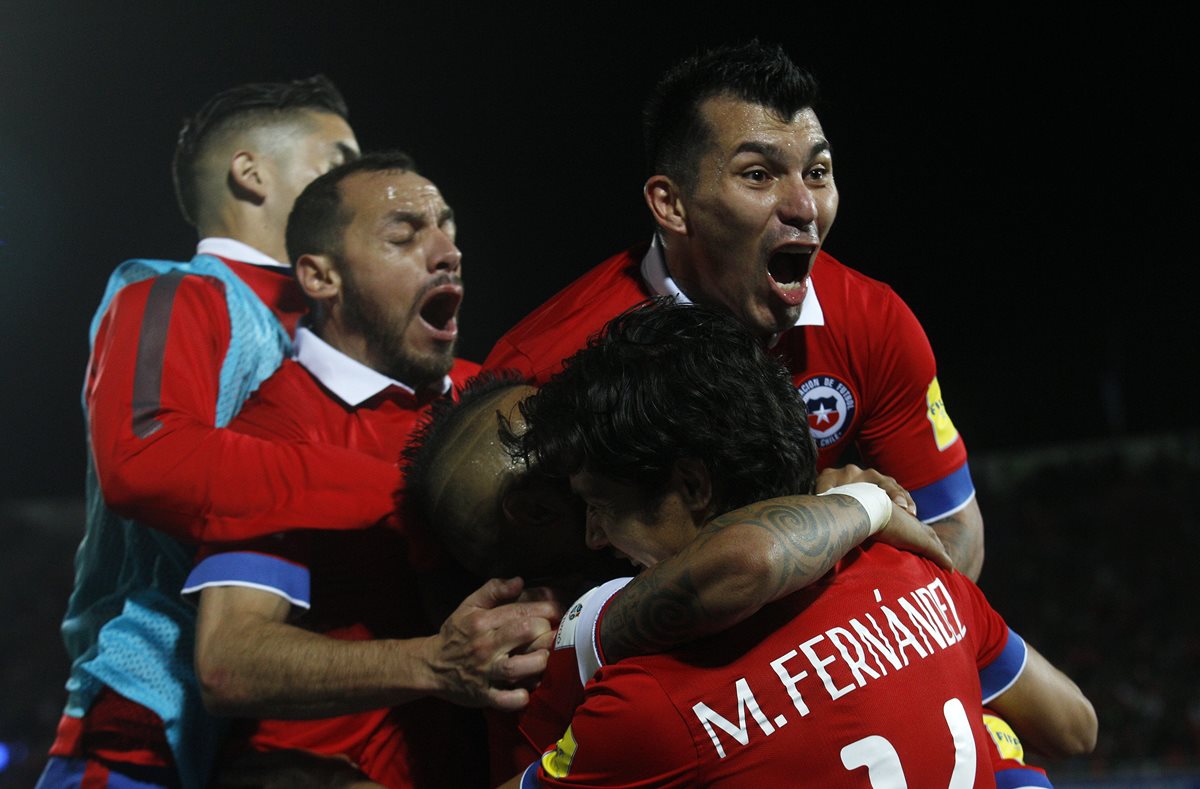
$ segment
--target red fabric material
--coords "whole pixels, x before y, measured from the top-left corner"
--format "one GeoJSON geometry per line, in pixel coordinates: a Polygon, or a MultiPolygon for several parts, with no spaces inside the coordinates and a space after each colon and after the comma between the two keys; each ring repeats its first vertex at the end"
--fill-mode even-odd
{"type": "Polygon", "coordinates": [[[84,719],[64,715],[60,720],[55,738],[48,755],[72,758],[86,757],[117,763],[159,767],[169,767],[175,764],[160,720],[153,712],[141,705],[127,699],[108,688],[103,688],[84,719]]]}
{"type": "MultiPolygon", "coordinates": [[[[246,543],[205,546],[201,556],[229,549],[257,551],[278,556],[308,567],[312,586],[312,607],[296,623],[310,630],[344,640],[415,637],[435,632],[422,607],[416,571],[433,572],[447,561],[431,537],[417,529],[371,529],[355,532],[293,531],[246,543]]],[[[245,751],[301,750],[321,755],[345,757],[370,778],[388,787],[452,785],[464,759],[452,746],[464,734],[458,730],[466,712],[432,699],[423,699],[390,709],[381,709],[317,720],[265,720],[240,724],[227,755],[231,759],[245,751]]],[[[356,407],[347,406],[329,392],[300,363],[289,361],[251,398],[229,428],[246,436],[300,443],[320,443],[387,461],[395,461],[426,410],[426,403],[393,386],[356,407]]],[[[458,387],[479,370],[475,363],[459,360],[449,376],[458,387]]]]}
{"type": "MultiPolygon", "coordinates": [[[[85,395],[89,413],[90,446],[106,501],[114,511],[189,542],[217,542],[250,538],[292,528],[354,529],[372,525],[392,515],[394,494],[401,482],[395,459],[381,460],[340,448],[308,443],[270,442],[214,427],[220,370],[229,344],[230,330],[222,283],[202,276],[185,276],[176,291],[168,326],[142,326],[152,279],[129,285],[117,293],[101,321],[88,367],[85,395]],[[139,344],[143,330],[166,333],[157,419],[163,426],[143,439],[133,432],[133,392],[139,344]],[[268,484],[245,485],[249,478],[266,480],[268,484]]],[[[291,331],[301,315],[301,297],[289,271],[227,261],[291,331]]]]}
{"type": "Polygon", "coordinates": [[[951,729],[961,727],[977,752],[972,786],[993,786],[990,737],[983,728],[978,669],[992,661],[1007,641],[1007,626],[971,582],[959,573],[945,573],[927,561],[876,543],[865,550],[856,549],[824,581],[773,605],[728,632],[667,654],[629,659],[600,669],[571,725],[576,746],[566,775],[555,778],[542,769],[538,775],[544,786],[593,786],[794,785],[801,774],[804,784],[869,788],[867,769],[842,764],[848,753],[864,745],[902,765],[909,786],[946,786],[956,763],[951,729]],[[888,642],[900,653],[898,668],[864,636],[858,625],[888,642]],[[902,598],[934,624],[945,643],[924,632],[899,602],[902,598]],[[912,642],[904,648],[886,606],[913,635],[912,642]],[[933,608],[922,607],[918,590],[933,590],[933,608]],[[958,704],[960,723],[950,724],[947,703],[958,704]],[[794,678],[795,694],[790,693],[781,673],[794,678]]]}
{"type": "MultiPolygon", "coordinates": [[[[927,412],[926,392],[937,371],[930,343],[914,315],[892,289],[845,266],[823,251],[818,255],[812,274],[813,285],[824,312],[825,326],[799,326],[785,332],[773,349],[788,364],[797,387],[814,375],[829,376],[847,386],[854,396],[854,412],[848,424],[820,446],[819,467],[834,466],[855,442],[866,466],[882,469],[911,491],[940,480],[961,467],[967,458],[962,438],[939,450],[927,412]]],[[[542,383],[561,367],[562,361],[579,349],[614,316],[652,296],[641,279],[640,266],[647,245],[641,245],[610,258],[559,292],[506,333],[496,344],[483,364],[485,369],[513,368],[542,383]]]]}

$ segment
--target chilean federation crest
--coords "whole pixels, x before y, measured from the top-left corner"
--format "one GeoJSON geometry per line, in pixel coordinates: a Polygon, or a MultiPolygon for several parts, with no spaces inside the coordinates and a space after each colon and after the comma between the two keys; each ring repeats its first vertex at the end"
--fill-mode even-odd
{"type": "Polygon", "coordinates": [[[813,375],[799,384],[798,389],[807,407],[809,428],[819,449],[823,449],[834,444],[844,436],[853,419],[856,406],[856,398],[850,387],[837,378],[826,375],[813,375]]]}

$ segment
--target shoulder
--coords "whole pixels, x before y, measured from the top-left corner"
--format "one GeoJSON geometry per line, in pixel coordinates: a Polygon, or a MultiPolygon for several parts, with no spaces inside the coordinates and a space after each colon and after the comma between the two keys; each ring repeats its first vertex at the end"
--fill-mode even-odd
{"type": "Polygon", "coordinates": [[[647,247],[643,244],[617,254],[592,269],[565,287],[520,321],[505,334],[484,363],[484,367],[497,367],[496,360],[504,355],[502,349],[516,348],[533,356],[548,356],[561,352],[563,357],[584,344],[588,336],[603,325],[608,319],[648,297],[640,275],[641,259],[647,247]]]}
{"type": "Polygon", "coordinates": [[[457,387],[462,385],[471,378],[480,372],[481,367],[478,363],[468,360],[459,358],[455,358],[454,363],[449,375],[454,385],[457,387]]]}
{"type": "Polygon", "coordinates": [[[823,250],[818,254],[812,273],[813,280],[819,296],[825,306],[878,305],[897,303],[903,303],[891,286],[880,280],[871,277],[842,263],[823,250]],[[829,305],[825,302],[834,302],[829,305]]]}
{"type": "Polygon", "coordinates": [[[629,576],[611,580],[586,592],[569,607],[559,626],[554,645],[555,650],[570,649],[574,651],[581,684],[586,683],[604,663],[598,644],[598,624],[602,614],[609,601],[632,580],[629,576]]]}
{"type": "Polygon", "coordinates": [[[647,246],[642,244],[617,254],[593,268],[562,289],[520,323],[518,327],[535,321],[540,316],[547,314],[561,315],[593,310],[596,306],[595,299],[600,297],[606,301],[619,297],[639,298],[645,294],[640,274],[641,261],[647,246]]]}
{"type": "Polygon", "coordinates": [[[619,786],[647,785],[684,787],[698,785],[698,754],[691,731],[680,712],[654,676],[636,662],[624,661],[602,670],[596,681],[588,685],[584,699],[565,734],[542,762],[542,776],[560,781],[564,784],[619,786]]]}
{"type": "Polygon", "coordinates": [[[317,423],[316,417],[324,403],[333,403],[309,372],[295,360],[287,359],[253,394],[229,426],[235,431],[267,438],[298,440],[307,437],[311,427],[317,423]]]}

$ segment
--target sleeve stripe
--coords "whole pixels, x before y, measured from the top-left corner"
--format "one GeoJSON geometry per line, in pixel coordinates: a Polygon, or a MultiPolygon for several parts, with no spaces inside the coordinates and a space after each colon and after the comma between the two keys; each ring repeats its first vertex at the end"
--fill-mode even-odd
{"type": "Polygon", "coordinates": [[[611,599],[632,580],[630,576],[611,580],[594,589],[585,600],[575,641],[576,660],[581,684],[585,685],[602,666],[606,665],[600,640],[600,621],[602,613],[611,599]]]}
{"type": "Polygon", "coordinates": [[[164,426],[157,418],[161,404],[161,390],[168,329],[177,288],[185,273],[176,270],[155,278],[148,295],[139,335],[133,389],[133,409],[132,426],[134,434],[141,439],[146,439],[164,426]]]}
{"type": "Polygon", "coordinates": [[[1008,768],[997,771],[995,775],[997,789],[1054,789],[1046,775],[1038,770],[1027,768],[1008,768]]]}
{"type": "Polygon", "coordinates": [[[968,464],[964,462],[957,470],[938,481],[910,492],[917,506],[918,517],[926,523],[942,519],[960,510],[967,505],[976,492],[971,477],[968,464]]]}
{"type": "Polygon", "coordinates": [[[272,592],[285,598],[294,605],[308,609],[311,604],[310,579],[308,569],[278,557],[252,552],[231,552],[207,557],[194,568],[185,581],[182,594],[194,594],[207,587],[228,586],[239,586],[272,592]]]}
{"type": "Polygon", "coordinates": [[[533,762],[523,773],[520,782],[519,789],[540,789],[541,785],[538,779],[538,774],[539,762],[533,762]]]}
{"type": "Polygon", "coordinates": [[[1024,640],[1010,628],[1007,641],[1003,650],[990,664],[980,670],[979,675],[982,692],[982,703],[986,705],[1009,688],[1022,673],[1027,659],[1027,652],[1024,640]]]}

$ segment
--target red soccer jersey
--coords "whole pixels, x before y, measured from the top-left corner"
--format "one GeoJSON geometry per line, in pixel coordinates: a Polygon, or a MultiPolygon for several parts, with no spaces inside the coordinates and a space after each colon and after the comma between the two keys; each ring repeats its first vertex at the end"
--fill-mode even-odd
{"type": "MultiPolygon", "coordinates": [[[[385,462],[363,454],[318,444],[287,446],[214,427],[221,370],[230,341],[230,326],[223,284],[209,277],[188,275],[170,292],[154,291],[154,279],[131,284],[118,291],[100,322],[89,362],[85,392],[89,417],[89,442],[106,502],[118,513],[189,542],[238,540],[298,527],[362,528],[390,516],[400,476],[394,457],[385,462]],[[135,431],[135,418],[144,406],[138,391],[152,380],[154,431],[135,431]],[[286,484],[244,484],[247,479],[286,480],[286,484]]],[[[303,300],[289,268],[259,266],[223,258],[291,331],[303,311],[303,300]]]]}
{"type": "MultiPolygon", "coordinates": [[[[973,494],[963,442],[946,414],[936,376],[936,364],[929,342],[914,315],[890,287],[852,270],[822,251],[814,263],[810,291],[798,326],[783,333],[772,348],[788,365],[810,412],[810,427],[820,449],[819,467],[835,466],[850,446],[856,444],[864,464],[887,473],[912,492],[922,520],[936,520],[960,508],[973,494]]],[[[642,245],[608,259],[554,296],[503,336],[484,362],[484,369],[513,368],[542,383],[558,370],[565,359],[578,350],[613,317],[648,298],[671,292],[661,285],[665,273],[659,248],[642,245]]]]}
{"type": "MultiPolygon", "coordinates": [[[[234,546],[210,546],[188,580],[185,593],[216,585],[249,585],[274,591],[306,611],[296,624],[338,639],[406,638],[431,634],[434,630],[421,604],[416,570],[432,572],[444,561],[432,540],[414,530],[372,529],[354,532],[294,531],[234,546]]],[[[319,377],[298,361],[288,361],[252,396],[229,428],[242,434],[296,444],[323,443],[394,462],[427,408],[406,388],[384,384],[383,377],[347,359],[308,333],[298,356],[304,362],[311,347],[320,347],[321,357],[308,363],[317,368],[332,359],[339,367],[319,369],[319,377]],[[356,371],[368,380],[348,381],[356,371]]],[[[405,705],[316,720],[260,720],[239,725],[230,753],[293,749],[349,759],[370,778],[389,787],[440,785],[467,767],[449,758],[458,727],[473,713],[433,699],[422,699],[405,705]]],[[[458,359],[448,379],[459,386],[478,371],[478,364],[458,359]]],[[[289,487],[293,481],[278,477],[271,483],[289,487]]]]}
{"type": "Polygon", "coordinates": [[[910,787],[993,787],[990,740],[982,724],[980,669],[1001,664],[1011,677],[1020,669],[998,658],[1016,638],[965,575],[944,572],[927,561],[878,543],[849,553],[830,577],[768,608],[729,631],[666,654],[628,659],[600,670],[566,734],[542,760],[536,779],[544,786],[692,786],[701,785],[857,787],[892,785],[901,772],[910,787]]]}

